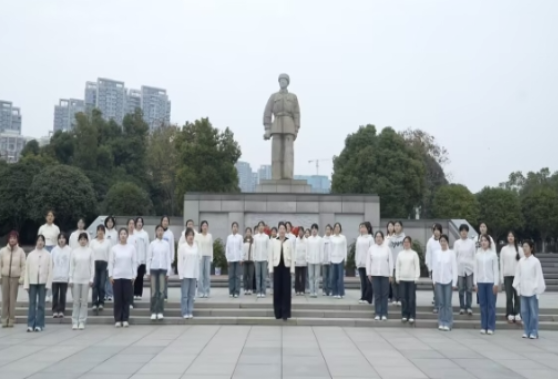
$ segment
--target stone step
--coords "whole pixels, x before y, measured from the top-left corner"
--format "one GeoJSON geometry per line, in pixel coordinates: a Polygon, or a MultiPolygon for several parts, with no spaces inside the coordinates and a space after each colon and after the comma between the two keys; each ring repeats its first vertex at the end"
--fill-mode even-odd
{"type": "MultiPolygon", "coordinates": [[[[272,317],[196,317],[186,320],[180,317],[167,317],[163,320],[152,321],[147,317],[132,317],[129,321],[131,325],[234,325],[257,326],[309,326],[324,327],[328,326],[343,327],[395,327],[404,328],[413,327],[434,329],[437,328],[437,320],[424,320],[418,319],[414,325],[403,323],[398,319],[393,319],[385,321],[376,321],[372,319],[344,318],[292,318],[286,321],[276,320],[272,317]]],[[[110,316],[98,316],[96,317],[89,317],[87,321],[87,325],[114,325],[114,319],[110,316]]],[[[480,329],[479,321],[473,320],[456,320],[453,327],[456,329],[480,329]]],[[[501,330],[517,330],[518,333],[522,333],[522,329],[520,325],[510,324],[504,321],[497,321],[496,326],[496,331],[501,330]]],[[[558,322],[539,322],[539,330],[551,330],[558,331],[558,322]]],[[[60,324],[71,325],[71,319],[67,317],[63,319],[58,319],[46,318],[46,325],[60,324]]],[[[26,316],[16,317],[16,323],[26,325],[26,316]]]]}

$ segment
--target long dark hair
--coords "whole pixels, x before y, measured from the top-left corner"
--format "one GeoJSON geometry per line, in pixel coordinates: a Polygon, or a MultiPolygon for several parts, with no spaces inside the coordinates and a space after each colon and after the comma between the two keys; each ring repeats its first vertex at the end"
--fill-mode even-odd
{"type": "Polygon", "coordinates": [[[516,261],[519,261],[521,257],[520,256],[519,252],[518,243],[516,236],[514,232],[510,230],[507,235],[509,237],[510,233],[513,236],[514,240],[514,245],[516,252],[516,261]]]}

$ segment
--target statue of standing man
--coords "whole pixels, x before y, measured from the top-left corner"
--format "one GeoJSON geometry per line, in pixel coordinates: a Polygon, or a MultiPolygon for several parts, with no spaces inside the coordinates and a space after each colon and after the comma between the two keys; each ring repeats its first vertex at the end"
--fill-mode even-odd
{"type": "Polygon", "coordinates": [[[296,95],[288,92],[287,88],[290,83],[290,77],[286,74],[281,74],[278,79],[280,87],[280,91],[271,95],[266,105],[263,118],[263,122],[265,129],[264,140],[272,139],[272,157],[271,162],[272,180],[289,179],[293,179],[294,173],[294,145],[300,126],[300,110],[298,100],[296,95]]]}

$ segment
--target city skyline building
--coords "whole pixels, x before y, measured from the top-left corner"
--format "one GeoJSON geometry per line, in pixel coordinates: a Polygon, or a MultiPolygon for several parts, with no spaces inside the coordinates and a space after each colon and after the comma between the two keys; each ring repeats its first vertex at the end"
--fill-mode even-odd
{"type": "Polygon", "coordinates": [[[21,108],[13,106],[13,103],[9,101],[0,100],[0,159],[10,163],[18,162],[22,150],[27,142],[28,138],[21,135],[22,127],[22,119],[21,108]]]}
{"type": "Polygon", "coordinates": [[[170,124],[170,120],[171,104],[168,98],[166,90],[154,87],[146,86],[141,86],[141,108],[143,112],[144,119],[149,125],[152,131],[166,124],[170,124]]]}
{"type": "Polygon", "coordinates": [[[9,132],[14,133],[21,134],[22,122],[22,118],[21,111],[19,107],[14,107],[12,102],[0,100],[0,132],[9,132]]]}
{"type": "Polygon", "coordinates": [[[53,131],[67,131],[72,130],[75,126],[75,115],[80,112],[85,112],[85,104],[84,100],[74,99],[62,99],[59,101],[59,105],[55,106],[54,115],[54,120],[53,131]]]}
{"type": "Polygon", "coordinates": [[[235,165],[236,170],[237,170],[239,186],[241,192],[254,192],[257,184],[257,175],[254,175],[251,166],[248,162],[238,161],[235,165]]]}

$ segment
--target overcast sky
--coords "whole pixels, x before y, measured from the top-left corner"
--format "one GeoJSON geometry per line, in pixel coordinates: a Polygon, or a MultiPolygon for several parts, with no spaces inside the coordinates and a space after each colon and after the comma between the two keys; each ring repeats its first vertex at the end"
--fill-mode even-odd
{"type": "MultiPolygon", "coordinates": [[[[23,111],[23,135],[42,137],[52,129],[54,106],[60,98],[83,98],[85,81],[104,77],[124,81],[129,89],[149,85],[167,89],[172,102],[172,121],[178,123],[206,116],[219,128],[230,126],[242,148],[242,159],[251,163],[254,169],[270,161],[270,143],[263,141],[262,111],[270,94],[278,90],[277,77],[282,71],[291,75],[290,91],[297,94],[301,105],[301,130],[295,145],[296,174],[315,174],[315,166],[307,162],[312,159],[328,159],[342,151],[347,134],[368,123],[402,130],[411,127],[426,130],[449,150],[451,162],[447,168],[454,182],[463,183],[473,191],[504,181],[512,170],[558,169],[558,1],[554,0],[438,0],[402,1],[342,0],[116,0],[3,0],[0,13],[0,99],[11,101],[23,111]]],[[[321,162],[320,174],[332,174],[331,160],[321,162]]]]}

